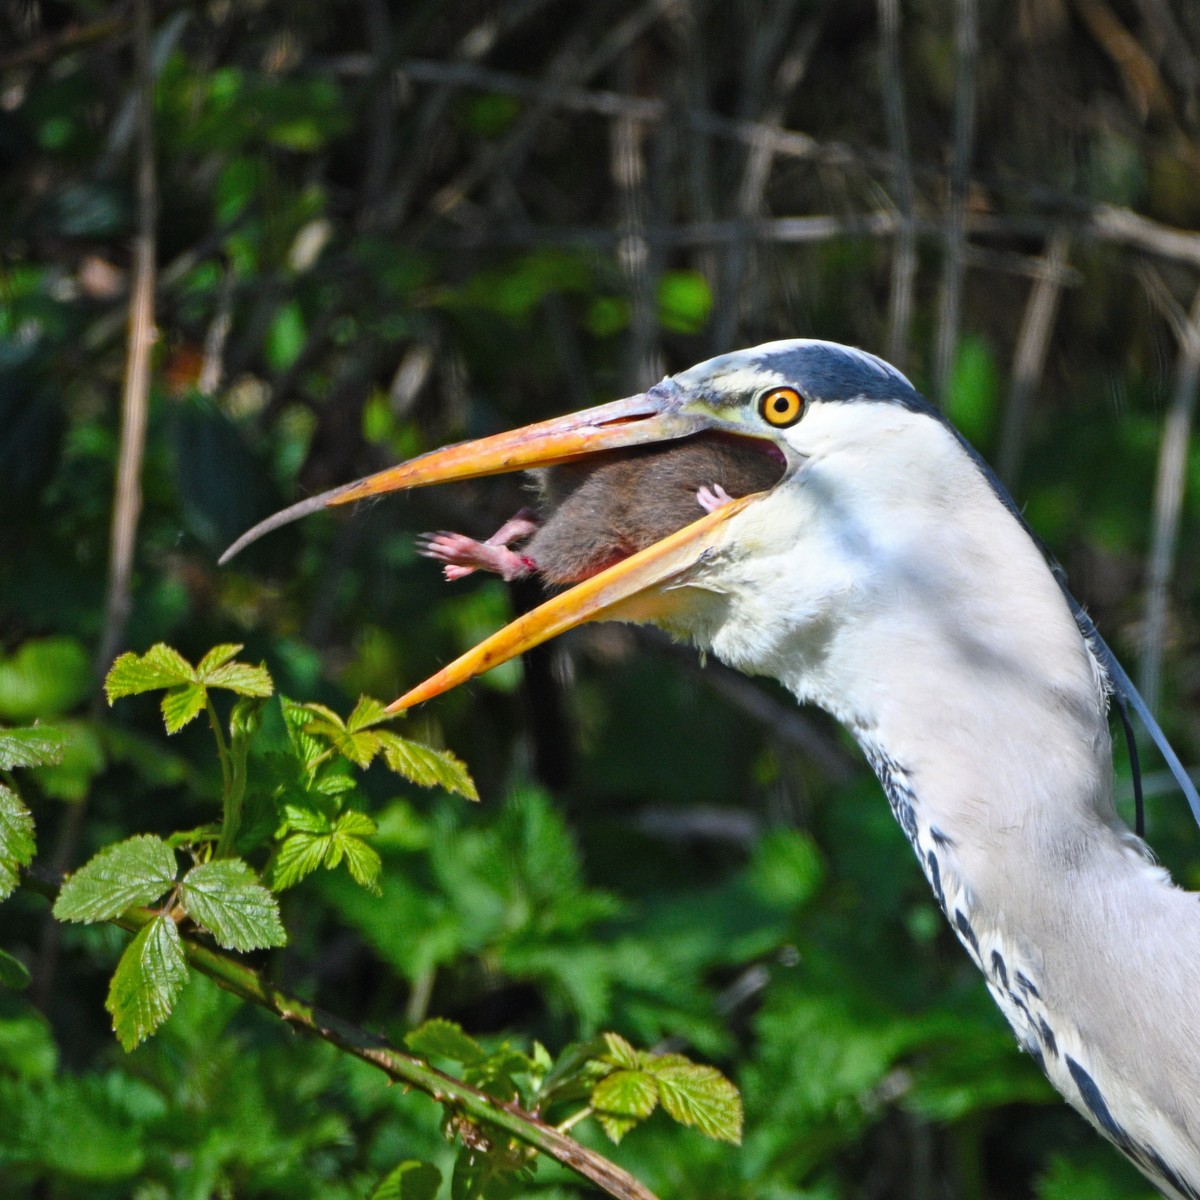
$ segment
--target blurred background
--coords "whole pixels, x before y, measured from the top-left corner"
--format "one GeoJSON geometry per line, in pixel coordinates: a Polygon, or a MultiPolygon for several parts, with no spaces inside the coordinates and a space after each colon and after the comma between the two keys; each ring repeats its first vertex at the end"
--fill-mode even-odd
{"type": "MultiPolygon", "coordinates": [[[[115,838],[207,821],[218,778],[201,729],[166,740],[153,703],[99,704],[96,684],[116,652],[167,640],[194,661],[215,642],[243,642],[289,696],[347,710],[361,692],[388,700],[539,598],[537,586],[474,578],[452,586],[413,551],[415,533],[447,527],[484,537],[528,499],[517,477],[454,485],[306,521],[267,537],[221,571],[215,557],[240,531],[278,506],[434,447],[630,393],[710,355],[777,337],[812,336],[862,345],[902,367],[994,464],[1190,765],[1200,748],[1199,450],[1188,438],[1200,371],[1200,7],[1191,0],[607,0],[100,3],[4,0],[0,19],[0,723],[51,720],[71,732],[65,763],[22,776],[46,865],[72,867],[115,838]]],[[[939,913],[874,780],[837,726],[782,694],[639,630],[605,625],[576,633],[410,715],[401,732],[453,748],[476,774],[481,805],[367,776],[387,872],[380,900],[330,872],[285,895],[291,945],[269,967],[288,986],[395,1038],[426,1015],[447,1015],[483,1038],[562,1045],[602,1029],[715,1062],[742,1087],[748,1119],[740,1150],[652,1120],[610,1153],[662,1196],[778,1200],[1148,1197],[1151,1189],[1055,1097],[1013,1040],[939,913]]],[[[43,902],[20,895],[0,909],[0,941],[34,970],[31,990],[0,996],[0,1178],[5,1196],[354,1197],[402,1157],[446,1158],[435,1109],[195,981],[161,1034],[129,1056],[114,1044],[102,999],[122,935],[47,925],[43,902]]],[[[1200,886],[1200,841],[1182,800],[1146,753],[1149,840],[1183,883],[1200,886]]],[[[546,1166],[525,1195],[580,1198],[588,1190],[546,1166]]],[[[1130,820],[1131,784],[1122,749],[1116,786],[1130,820]]]]}

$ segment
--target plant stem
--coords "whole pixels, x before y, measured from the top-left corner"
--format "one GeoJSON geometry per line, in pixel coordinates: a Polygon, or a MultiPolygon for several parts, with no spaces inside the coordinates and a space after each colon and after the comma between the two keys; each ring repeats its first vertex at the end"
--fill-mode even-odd
{"type": "Polygon", "coordinates": [[[221,830],[214,857],[227,857],[231,851],[240,814],[241,788],[235,788],[233,766],[228,747],[215,706],[206,690],[205,705],[216,743],[222,774],[222,817],[221,830]]]}
{"type": "MultiPolygon", "coordinates": [[[[299,1030],[319,1038],[384,1072],[388,1077],[420,1091],[475,1120],[495,1126],[592,1182],[615,1200],[658,1200],[651,1191],[615,1164],[522,1109],[491,1096],[389,1045],[385,1040],[273,986],[244,964],[184,936],[181,941],[190,965],[239,998],[262,1007],[299,1030]]],[[[132,908],[111,923],[134,933],[150,923],[157,914],[150,909],[132,908]]],[[[58,884],[34,871],[23,874],[22,885],[52,900],[58,893],[58,884]]]]}

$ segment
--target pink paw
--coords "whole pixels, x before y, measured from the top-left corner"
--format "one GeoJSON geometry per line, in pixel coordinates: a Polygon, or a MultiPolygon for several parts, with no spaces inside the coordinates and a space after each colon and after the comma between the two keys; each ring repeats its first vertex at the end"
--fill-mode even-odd
{"type": "Polygon", "coordinates": [[[714,484],[710,487],[707,485],[701,486],[696,493],[697,502],[706,513],[712,513],[732,501],[732,499],[720,484],[714,484]]]}
{"type": "Polygon", "coordinates": [[[507,581],[528,575],[536,568],[532,560],[511,551],[503,546],[480,542],[465,535],[445,531],[434,534],[425,534],[417,539],[418,554],[442,562],[444,577],[449,581],[458,580],[480,569],[498,574],[507,581]]]}

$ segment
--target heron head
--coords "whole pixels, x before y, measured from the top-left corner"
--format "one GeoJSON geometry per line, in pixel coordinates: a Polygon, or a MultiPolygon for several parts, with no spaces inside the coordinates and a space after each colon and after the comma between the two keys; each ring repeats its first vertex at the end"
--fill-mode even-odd
{"type": "Polygon", "coordinates": [[[223,562],[261,534],[322,507],[348,503],[386,492],[524,469],[576,463],[595,455],[714,434],[744,442],[746,453],[771,455],[781,466],[780,480],[773,489],[734,500],[558,594],[496,633],[394,703],[396,711],[430,698],[578,624],[607,619],[656,622],[684,632],[720,591],[719,580],[724,565],[787,541],[792,520],[778,521],[780,505],[772,503],[772,520],[755,519],[755,510],[768,498],[802,480],[807,467],[839,445],[851,444],[875,421],[863,419],[881,403],[896,413],[927,415],[932,411],[903,375],[882,360],[855,349],[815,340],[788,340],[719,356],[668,378],[639,395],[475,441],[453,445],[294,505],[250,530],[224,554],[223,562]]]}

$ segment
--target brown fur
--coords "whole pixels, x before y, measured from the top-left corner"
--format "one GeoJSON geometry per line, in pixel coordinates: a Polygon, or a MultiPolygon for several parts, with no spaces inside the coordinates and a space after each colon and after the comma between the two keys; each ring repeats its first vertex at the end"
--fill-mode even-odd
{"type": "Polygon", "coordinates": [[[535,563],[538,573],[550,583],[572,583],[656,542],[704,515],[696,494],[702,486],[721,485],[732,499],[771,488],[782,476],[783,464],[745,440],[701,435],[687,439],[601,455],[573,464],[535,472],[541,493],[542,524],[521,552],[535,563]]]}

